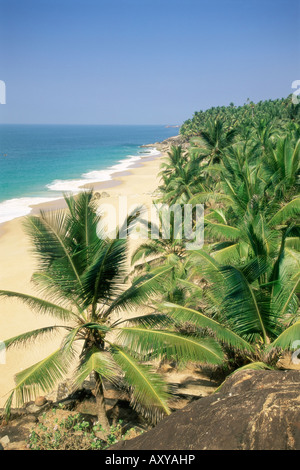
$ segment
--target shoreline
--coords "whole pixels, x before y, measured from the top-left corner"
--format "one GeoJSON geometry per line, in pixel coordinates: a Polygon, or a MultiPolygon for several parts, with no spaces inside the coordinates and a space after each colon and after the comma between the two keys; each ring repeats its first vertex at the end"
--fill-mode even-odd
{"type": "MultiPolygon", "coordinates": [[[[127,170],[114,173],[111,180],[92,184],[88,183],[82,186],[88,188],[93,187],[95,192],[106,192],[104,196],[99,199],[99,204],[111,204],[118,213],[119,196],[127,196],[129,204],[150,206],[153,200],[153,196],[159,184],[159,172],[161,161],[166,153],[158,148],[159,154],[154,156],[143,157],[127,170]]],[[[0,224],[0,257],[1,261],[0,280],[0,289],[26,293],[33,295],[37,295],[31,282],[31,276],[36,269],[35,260],[30,251],[31,247],[22,227],[22,222],[25,216],[21,216],[11,220],[7,221],[0,224]]],[[[50,354],[54,348],[59,346],[61,338],[58,334],[44,341],[39,341],[25,348],[12,348],[6,355],[5,365],[0,363],[0,409],[4,405],[8,393],[14,386],[14,375],[50,354]]],[[[55,324],[55,319],[45,315],[38,315],[25,305],[15,300],[0,300],[0,341],[34,329],[49,326],[55,324]]],[[[50,202],[33,206],[31,214],[37,214],[40,209],[47,210],[56,210],[64,207],[64,200],[60,198],[50,202]]],[[[136,240],[132,240],[129,247],[130,251],[135,247],[136,240]]],[[[152,148],[157,146],[152,144],[152,148]]]]}
{"type": "MultiPolygon", "coordinates": [[[[150,154],[148,157],[146,152],[137,152],[142,155],[128,155],[109,167],[94,171],[94,173],[98,174],[102,172],[107,173],[108,179],[100,180],[102,179],[84,177],[85,174],[89,174],[89,172],[81,175],[78,179],[66,180],[58,180],[54,181],[47,186],[50,187],[60,183],[70,185],[75,184],[74,189],[70,189],[60,190],[60,195],[51,195],[51,190],[49,190],[49,197],[48,195],[37,197],[35,198],[40,200],[37,202],[32,202],[35,197],[28,196],[12,198],[1,202],[0,204],[8,204],[18,200],[20,205],[24,204],[25,213],[16,215],[13,217],[6,220],[0,221],[0,237],[3,230],[3,225],[16,219],[39,212],[40,208],[49,208],[56,207],[61,208],[63,201],[63,194],[77,194],[85,188],[92,188],[97,191],[110,188],[119,184],[117,179],[126,175],[133,169],[138,167],[144,161],[149,161],[153,158],[157,158],[161,156],[161,152],[156,148],[154,144],[148,144],[138,147],[141,149],[146,147],[150,149],[150,154]],[[125,165],[125,168],[117,168],[121,167],[125,165]],[[151,149],[153,153],[151,155],[151,149]]],[[[8,207],[8,211],[13,210],[8,207]]]]}

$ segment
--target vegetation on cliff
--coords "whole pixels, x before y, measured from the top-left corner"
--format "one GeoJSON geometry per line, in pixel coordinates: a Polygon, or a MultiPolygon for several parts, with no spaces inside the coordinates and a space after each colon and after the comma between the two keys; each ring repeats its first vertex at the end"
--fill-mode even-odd
{"type": "MultiPolygon", "coordinates": [[[[299,298],[300,288],[299,220],[300,208],[299,183],[300,153],[300,107],[289,98],[257,103],[248,102],[243,106],[220,107],[198,112],[181,126],[180,133],[188,142],[188,147],[172,146],[161,168],[158,203],[178,206],[204,204],[204,246],[200,249],[188,250],[170,218],[170,237],[147,240],[134,252],[132,259],[133,270],[129,278],[126,268],[128,249],[127,239],[102,239],[96,229],[101,221],[91,192],[84,192],[76,198],[66,197],[68,210],[27,218],[26,227],[39,261],[39,271],[32,277],[42,296],[38,297],[0,290],[0,297],[18,298],[42,314],[49,314],[62,324],[36,330],[10,339],[5,342],[7,348],[31,343],[62,330],[66,333],[60,347],[49,357],[16,375],[16,385],[7,402],[8,413],[14,395],[21,404],[41,390],[48,391],[65,375],[77,354],[78,363],[74,378],[74,386],[79,387],[90,374],[95,374],[99,421],[108,429],[103,394],[103,380],[118,381],[121,377],[130,389],[133,406],[155,420],[169,413],[168,393],[162,377],[151,370],[149,364],[154,359],[222,365],[232,371],[239,368],[275,368],[282,351],[298,348],[300,333],[299,298]],[[153,313],[132,318],[126,315],[133,307],[149,304],[153,313]],[[112,315],[123,310],[123,320],[118,320],[112,315]]],[[[160,219],[159,236],[162,229],[160,219]]]]}

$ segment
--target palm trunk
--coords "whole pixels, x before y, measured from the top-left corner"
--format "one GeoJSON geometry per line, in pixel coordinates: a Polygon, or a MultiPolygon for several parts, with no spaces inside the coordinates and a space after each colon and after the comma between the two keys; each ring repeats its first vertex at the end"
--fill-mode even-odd
{"type": "Polygon", "coordinates": [[[108,431],[110,426],[109,423],[106,410],[104,397],[104,393],[102,380],[99,374],[95,372],[95,379],[96,383],[95,390],[96,405],[98,420],[99,422],[102,426],[105,431],[108,431]]]}

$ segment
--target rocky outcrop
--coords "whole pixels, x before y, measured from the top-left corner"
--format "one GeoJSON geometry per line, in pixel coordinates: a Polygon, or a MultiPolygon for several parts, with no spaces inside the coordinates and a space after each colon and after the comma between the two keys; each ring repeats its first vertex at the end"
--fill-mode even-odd
{"type": "MultiPolygon", "coordinates": [[[[39,396],[33,401],[25,403],[22,408],[12,409],[12,419],[7,423],[5,419],[1,419],[1,408],[0,412],[0,451],[2,446],[5,450],[20,449],[26,449],[28,437],[35,424],[39,425],[44,415],[51,416],[56,409],[68,416],[68,413],[78,413],[89,420],[97,420],[97,407],[94,393],[95,381],[91,378],[84,382],[81,389],[74,391],[72,380],[66,380],[58,384],[57,389],[45,396],[39,396]]],[[[211,376],[204,373],[197,367],[191,365],[186,367],[181,371],[169,364],[160,364],[158,371],[163,374],[172,392],[172,398],[169,404],[172,411],[182,408],[197,398],[213,393],[218,384],[211,376]]],[[[112,386],[109,382],[105,382],[105,404],[110,423],[115,426],[120,420],[123,422],[122,427],[125,431],[134,427],[138,431],[147,430],[153,426],[130,406],[130,396],[126,388],[112,386]]]]}
{"type": "Polygon", "coordinates": [[[181,135],[177,135],[169,138],[161,142],[157,142],[153,144],[151,144],[140,146],[143,147],[156,147],[159,151],[164,152],[166,152],[170,150],[171,146],[180,146],[184,149],[187,149],[190,145],[187,137],[181,135]]]}
{"type": "Polygon", "coordinates": [[[158,424],[155,428],[136,438],[129,441],[120,442],[111,448],[111,450],[300,450],[300,371],[255,371],[245,370],[228,377],[218,393],[200,399],[190,404],[183,409],[175,412],[158,424]]]}

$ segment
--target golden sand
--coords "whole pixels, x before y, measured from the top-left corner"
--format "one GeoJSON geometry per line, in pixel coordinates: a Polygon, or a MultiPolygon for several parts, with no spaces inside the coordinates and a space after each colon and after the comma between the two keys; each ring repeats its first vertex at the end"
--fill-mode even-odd
{"type": "MultiPolygon", "coordinates": [[[[37,295],[30,280],[35,268],[35,261],[30,251],[31,247],[22,227],[23,218],[19,218],[1,225],[0,240],[0,258],[1,262],[0,277],[0,289],[20,292],[37,295]]],[[[109,194],[109,197],[101,198],[101,203],[108,203],[113,205],[117,210],[120,196],[127,197],[128,205],[136,204],[151,205],[153,195],[159,183],[158,173],[162,156],[154,158],[145,158],[135,167],[124,173],[116,174],[112,182],[93,184],[94,190],[99,192],[104,191],[109,194]]],[[[59,346],[60,336],[54,335],[46,340],[38,341],[34,344],[24,347],[11,348],[6,355],[6,364],[0,364],[0,408],[6,402],[8,392],[14,387],[14,374],[32,365],[52,352],[59,346]]],[[[35,313],[19,301],[7,299],[9,300],[0,300],[0,341],[34,329],[59,323],[53,318],[35,313]]],[[[41,209],[50,210],[65,206],[61,200],[42,205],[33,207],[33,213],[37,213],[41,209]]]]}

